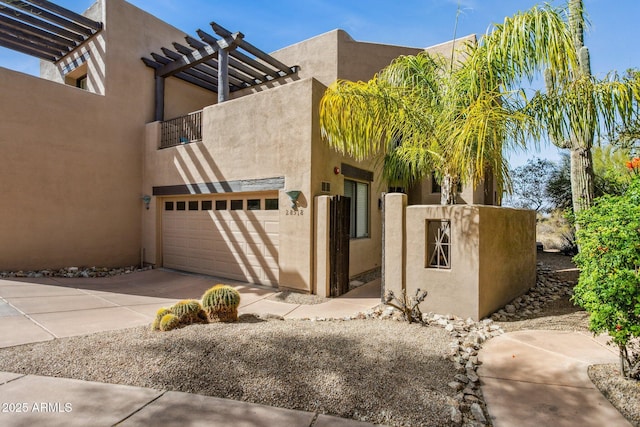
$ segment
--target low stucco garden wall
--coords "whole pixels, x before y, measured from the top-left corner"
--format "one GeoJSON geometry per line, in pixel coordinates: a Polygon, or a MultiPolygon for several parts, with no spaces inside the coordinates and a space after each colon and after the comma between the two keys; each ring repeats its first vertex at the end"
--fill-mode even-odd
{"type": "Polygon", "coordinates": [[[421,306],[422,312],[448,313],[477,320],[491,313],[535,285],[536,275],[535,215],[533,211],[478,205],[427,205],[407,206],[407,195],[394,193],[385,195],[384,220],[384,288],[400,295],[405,289],[408,296],[413,296],[418,288],[428,291],[428,296],[421,306]],[[435,245],[439,234],[442,245],[435,245]]]}

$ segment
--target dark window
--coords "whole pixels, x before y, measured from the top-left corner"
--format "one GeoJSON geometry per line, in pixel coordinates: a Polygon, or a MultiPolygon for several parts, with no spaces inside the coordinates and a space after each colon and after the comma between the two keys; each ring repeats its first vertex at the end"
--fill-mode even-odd
{"type": "Polygon", "coordinates": [[[87,90],[87,74],[85,74],[77,79],[76,82],[76,87],[86,90],[87,90]]]}
{"type": "Polygon", "coordinates": [[[174,202],[172,201],[166,201],[165,204],[165,210],[168,211],[173,211],[174,209],[174,202]]]}
{"type": "Polygon", "coordinates": [[[226,210],[227,208],[227,200],[216,200],[215,205],[215,209],[218,210],[226,210]]]}
{"type": "Polygon", "coordinates": [[[261,208],[261,203],[260,199],[250,199],[248,200],[247,201],[247,210],[260,210],[261,208]]]}
{"type": "Polygon", "coordinates": [[[431,175],[431,193],[440,193],[441,191],[441,186],[437,180],[435,175],[433,172],[431,175]]]}
{"type": "Polygon", "coordinates": [[[279,199],[266,199],[265,202],[265,210],[278,210],[279,208],[279,199]]]}
{"type": "Polygon", "coordinates": [[[369,237],[369,184],[345,179],[344,182],[344,196],[351,198],[350,209],[350,236],[354,238],[369,237]]]}
{"type": "Polygon", "coordinates": [[[197,201],[189,201],[188,206],[190,211],[198,210],[199,204],[199,202],[197,201]]]}
{"type": "MultiPolygon", "coordinates": [[[[432,173],[431,178],[431,192],[434,193],[441,193],[441,184],[438,182],[434,173],[432,173]]],[[[462,192],[462,184],[459,180],[457,183],[457,187],[456,189],[458,193],[462,192]]]]}
{"type": "Polygon", "coordinates": [[[243,200],[231,200],[231,210],[242,210],[243,208],[243,200]]]}
{"type": "Polygon", "coordinates": [[[201,202],[201,209],[204,210],[212,210],[212,201],[208,200],[201,202]]]}
{"type": "Polygon", "coordinates": [[[186,202],[182,201],[178,201],[180,202],[176,202],[176,209],[179,211],[184,211],[186,208],[186,202]]]}
{"type": "Polygon", "coordinates": [[[389,187],[388,190],[389,193],[406,193],[405,188],[403,187],[389,187]]]}

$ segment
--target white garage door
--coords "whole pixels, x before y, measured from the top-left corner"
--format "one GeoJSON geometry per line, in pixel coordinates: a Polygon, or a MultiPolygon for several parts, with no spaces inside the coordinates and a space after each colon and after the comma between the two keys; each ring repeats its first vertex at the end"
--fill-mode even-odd
{"type": "Polygon", "coordinates": [[[260,195],[213,197],[180,197],[163,199],[162,234],[164,267],[261,284],[276,286],[278,282],[279,213],[277,193],[260,195]]]}

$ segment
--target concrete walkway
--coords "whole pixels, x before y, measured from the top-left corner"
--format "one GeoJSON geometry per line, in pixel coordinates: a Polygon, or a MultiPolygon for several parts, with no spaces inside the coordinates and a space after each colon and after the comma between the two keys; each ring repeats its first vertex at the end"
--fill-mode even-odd
{"type": "Polygon", "coordinates": [[[186,393],[68,379],[16,374],[0,372],[0,426],[63,426],[67,427],[104,426],[162,426],[263,427],[277,426],[288,427],[365,427],[371,424],[301,411],[270,407],[250,403],[186,393]]]}
{"type": "Polygon", "coordinates": [[[538,330],[512,332],[492,339],[484,345],[480,353],[481,366],[478,371],[481,382],[481,387],[487,406],[494,427],[536,427],[540,426],[571,427],[632,426],[629,422],[616,410],[592,383],[587,374],[588,366],[594,364],[617,363],[617,349],[607,345],[604,337],[595,338],[588,333],[538,330]]]}
{"type": "Polygon", "coordinates": [[[206,290],[218,283],[232,284],[241,294],[239,313],[274,314],[289,318],[341,318],[372,308],[380,303],[380,279],[362,286],[342,296],[321,304],[313,305],[291,304],[267,299],[278,291],[272,288],[217,278],[162,270],[150,270],[136,273],[105,278],[53,278],[0,280],[0,347],[5,347],[65,337],[151,324],[158,308],[171,305],[181,299],[193,298],[198,300],[206,290]]]}
{"type": "MultiPolygon", "coordinates": [[[[151,324],[158,307],[173,305],[177,300],[191,298],[199,299],[206,290],[218,282],[233,285],[241,292],[240,313],[276,314],[289,318],[340,318],[370,309],[380,303],[380,281],[373,281],[342,296],[318,305],[289,304],[266,299],[276,293],[275,289],[227,280],[162,270],[150,270],[142,272],[106,278],[53,278],[0,280],[0,347],[7,347],[65,337],[151,324]]],[[[0,426],[138,426],[157,425],[265,427],[270,426],[312,427],[363,427],[371,424],[312,413],[192,394],[77,380],[0,372],[0,426]]]]}

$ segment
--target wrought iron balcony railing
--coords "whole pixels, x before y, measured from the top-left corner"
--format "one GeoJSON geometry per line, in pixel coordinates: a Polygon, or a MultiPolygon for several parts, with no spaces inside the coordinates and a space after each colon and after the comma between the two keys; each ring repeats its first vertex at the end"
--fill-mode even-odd
{"type": "Polygon", "coordinates": [[[161,136],[160,149],[200,141],[202,140],[202,111],[197,111],[184,116],[168,120],[162,122],[161,131],[161,136]]]}

